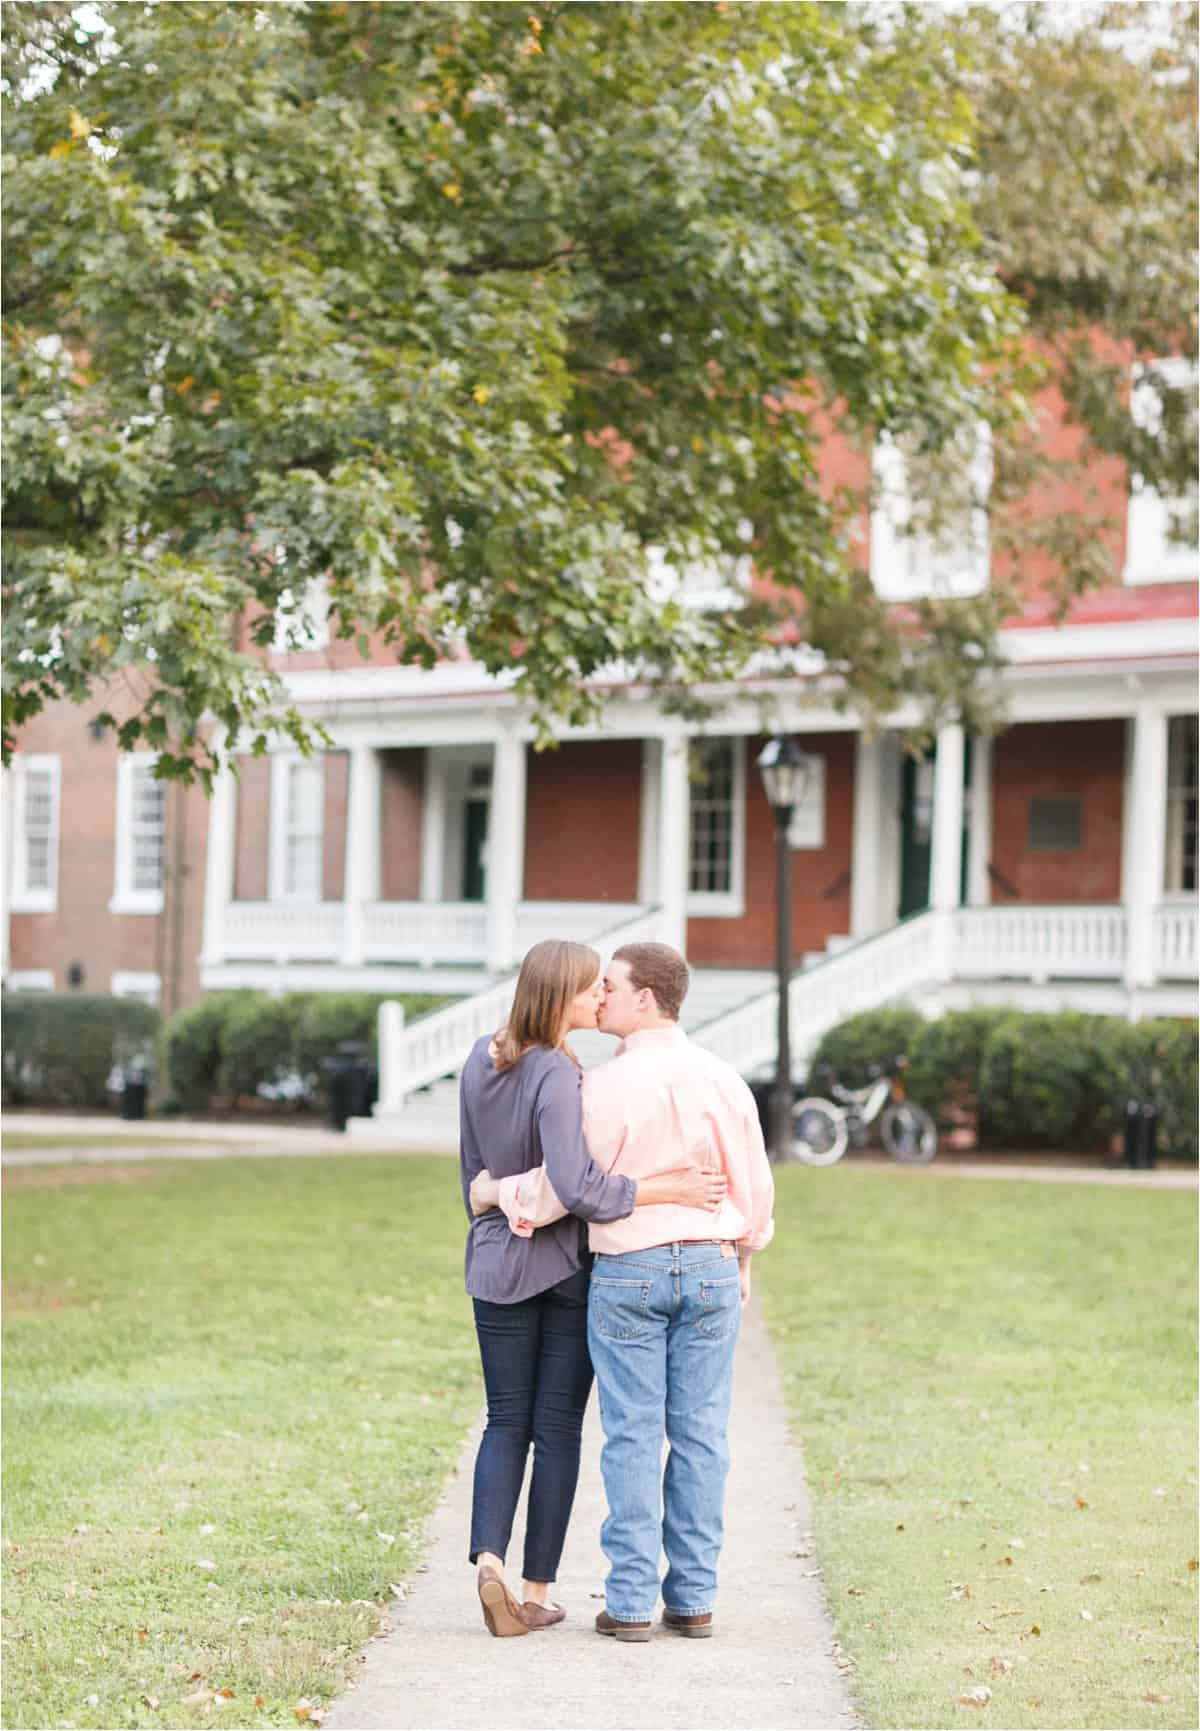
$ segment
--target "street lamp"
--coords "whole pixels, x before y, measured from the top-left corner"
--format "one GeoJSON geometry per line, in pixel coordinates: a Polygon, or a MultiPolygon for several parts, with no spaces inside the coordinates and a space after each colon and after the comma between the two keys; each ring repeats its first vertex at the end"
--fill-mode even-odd
{"type": "Polygon", "coordinates": [[[791,1143],[792,1091],[789,1004],[792,961],[791,906],[791,853],[788,834],[795,807],[802,801],[808,777],[808,760],[788,735],[778,735],[770,739],[757,759],[764,789],[775,819],[777,912],[776,933],[778,993],[777,1046],[776,1076],[770,1099],[769,1128],[769,1150],[772,1160],[785,1160],[791,1143]]]}

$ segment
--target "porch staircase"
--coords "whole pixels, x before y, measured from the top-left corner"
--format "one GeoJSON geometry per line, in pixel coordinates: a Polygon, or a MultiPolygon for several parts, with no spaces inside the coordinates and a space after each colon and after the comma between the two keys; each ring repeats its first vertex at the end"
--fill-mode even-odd
{"type": "MultiPolygon", "coordinates": [[[[801,1073],[823,1032],[848,1016],[905,999],[929,1010],[978,993],[993,1001],[1033,1004],[1048,986],[1072,1002],[1091,987],[1096,1008],[1137,1013],[1123,983],[1127,939],[1124,911],[1118,904],[985,907],[922,912],[877,935],[856,942],[837,942],[792,977],[789,1003],[793,1066],[801,1073]]],[[[476,1037],[500,1023],[511,998],[512,977],[407,1029],[386,1018],[400,1006],[384,1005],[380,1025],[381,1097],[373,1118],[351,1120],[350,1130],[396,1146],[456,1147],[457,1093],[453,1078],[476,1037]]],[[[777,994],[773,976],[759,971],[696,969],[682,1019],[689,1036],[747,1076],[766,1072],[776,1056],[777,994]]],[[[1156,970],[1168,993],[1157,1013],[1193,1014],[1197,969],[1197,912],[1195,904],[1159,909],[1155,926],[1156,970]]],[[[596,940],[607,950],[657,935],[657,910],[650,910],[596,940]]],[[[610,1056],[613,1042],[598,1032],[571,1036],[584,1067],[610,1056]]]]}

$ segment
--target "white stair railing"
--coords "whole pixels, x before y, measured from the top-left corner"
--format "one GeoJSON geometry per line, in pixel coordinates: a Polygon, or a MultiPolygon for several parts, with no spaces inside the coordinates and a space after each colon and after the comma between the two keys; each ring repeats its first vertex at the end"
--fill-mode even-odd
{"type": "MultiPolygon", "coordinates": [[[[927,911],[888,931],[850,946],[792,978],[790,993],[790,1019],[793,1060],[803,1066],[821,1035],[844,1018],[945,980],[949,961],[950,915],[927,911]]],[[[776,1047],[777,990],[771,989],[692,1031],[692,1039],[745,1074],[774,1058],[776,1047]]]]}
{"type": "Polygon", "coordinates": [[[1195,902],[1166,904],[1156,908],[1154,916],[1154,950],[1155,970],[1160,979],[1196,981],[1198,969],[1197,919],[1198,911],[1195,902]]]}
{"type": "MultiPolygon", "coordinates": [[[[459,1070],[476,1040],[501,1026],[510,1006],[516,977],[514,973],[479,992],[406,1027],[397,1003],[385,1003],[380,1009],[378,1027],[380,1089],[375,1114],[378,1118],[401,1111],[409,1094],[459,1070]]],[[[640,909],[634,916],[585,940],[611,950],[627,943],[655,941],[660,936],[661,908],[640,909]]]]}

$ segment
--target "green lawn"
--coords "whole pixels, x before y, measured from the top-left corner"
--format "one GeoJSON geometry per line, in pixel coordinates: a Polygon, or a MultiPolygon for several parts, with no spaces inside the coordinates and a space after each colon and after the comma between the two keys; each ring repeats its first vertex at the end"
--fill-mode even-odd
{"type": "Polygon", "coordinates": [[[817,1550],[839,1635],[854,1664],[852,1687],[872,1726],[1191,1727],[1197,1723],[1194,1658],[1197,1578],[1195,1383],[1196,1196],[1076,1185],[941,1182],[936,1176],[788,1169],[780,1174],[777,1241],[755,1265],[814,1495],[817,1550]],[[980,1686],[993,1692],[986,1706],[958,1705],[957,1698],[980,1686]]]}
{"type": "Polygon", "coordinates": [[[481,1394],[475,1344],[461,1278],[463,1226],[455,1166],[448,1160],[359,1156],[351,1162],[311,1158],[153,1164],[122,1170],[123,1183],[91,1181],[98,1173],[27,1167],[6,1172],[5,1724],[14,1727],[212,1724],[212,1711],[183,1699],[203,1690],[233,1690],[229,1723],[294,1725],[298,1700],[324,1701],[340,1688],[379,1618],[375,1607],[415,1566],[420,1525],[454,1461],[481,1394]]]}

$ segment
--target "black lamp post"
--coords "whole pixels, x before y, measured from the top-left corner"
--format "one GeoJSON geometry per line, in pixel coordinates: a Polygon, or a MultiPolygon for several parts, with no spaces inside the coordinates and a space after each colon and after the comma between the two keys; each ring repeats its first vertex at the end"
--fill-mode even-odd
{"type": "Polygon", "coordinates": [[[786,1158],[790,1145],[793,1102],[789,1005],[792,964],[791,903],[791,855],[788,833],[795,806],[801,802],[807,781],[808,761],[789,736],[779,735],[770,739],[757,760],[766,795],[774,816],[776,833],[777,947],[778,1003],[776,1079],[771,1093],[769,1152],[775,1162],[786,1158]]]}

